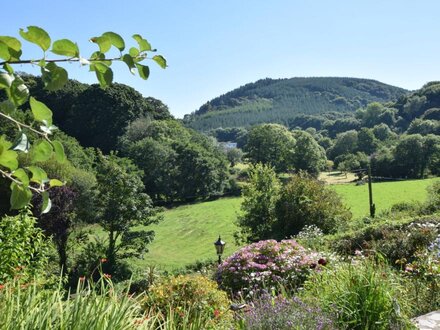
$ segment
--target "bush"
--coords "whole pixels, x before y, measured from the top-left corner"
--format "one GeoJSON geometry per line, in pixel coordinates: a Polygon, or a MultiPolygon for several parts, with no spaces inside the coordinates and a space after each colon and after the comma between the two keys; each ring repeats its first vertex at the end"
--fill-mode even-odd
{"type": "Polygon", "coordinates": [[[432,213],[436,212],[440,210],[440,181],[436,181],[429,187],[428,188],[428,193],[427,210],[428,210],[432,213]]]}
{"type": "Polygon", "coordinates": [[[294,289],[299,287],[304,281],[312,270],[320,268],[328,262],[317,253],[307,251],[294,240],[286,240],[279,242],[272,240],[266,240],[244,247],[228,258],[218,267],[218,278],[222,288],[234,295],[243,294],[246,298],[264,290],[277,289],[282,285],[294,289]]]}
{"type": "Polygon", "coordinates": [[[146,300],[146,307],[155,313],[159,312],[169,317],[171,312],[181,323],[185,320],[195,320],[201,316],[206,317],[210,320],[211,327],[219,328],[223,326],[227,326],[232,320],[232,312],[229,310],[230,302],[225,292],[219,291],[217,283],[201,275],[179,275],[174,277],[165,278],[151,287],[146,300]]]}
{"type": "Polygon", "coordinates": [[[50,247],[41,230],[36,227],[36,219],[25,211],[18,216],[5,216],[0,221],[0,284],[12,279],[16,276],[20,276],[22,281],[27,281],[35,276],[43,273],[47,270],[48,258],[50,247]]]}
{"type": "Polygon", "coordinates": [[[346,224],[351,217],[351,214],[343,204],[341,199],[335,191],[325,186],[324,183],[314,179],[304,172],[301,172],[293,176],[289,184],[282,189],[275,206],[275,215],[277,220],[274,222],[272,230],[272,237],[278,239],[283,239],[297,234],[307,225],[313,225],[322,230],[324,234],[333,233],[346,224]]]}
{"type": "Polygon", "coordinates": [[[244,316],[242,323],[242,328],[249,330],[265,330],[269,329],[276,330],[282,330],[301,329],[308,330],[334,329],[332,319],[324,313],[320,309],[302,302],[299,298],[295,297],[291,299],[286,298],[282,296],[273,297],[265,295],[253,302],[253,306],[244,316]]]}
{"type": "Polygon", "coordinates": [[[331,244],[332,249],[341,254],[346,255],[354,255],[357,250],[373,250],[381,253],[388,261],[392,265],[399,267],[400,263],[410,262],[417,251],[425,249],[436,237],[439,231],[438,218],[417,221],[404,225],[386,225],[378,227],[371,226],[363,230],[356,233],[335,239],[331,244]],[[395,263],[399,260],[399,264],[395,263]]]}
{"type": "Polygon", "coordinates": [[[345,263],[311,276],[305,285],[304,294],[316,299],[322,309],[337,316],[338,325],[344,328],[348,326],[351,329],[406,329],[409,323],[406,317],[408,309],[403,289],[396,277],[384,264],[366,259],[350,263],[345,263]]]}

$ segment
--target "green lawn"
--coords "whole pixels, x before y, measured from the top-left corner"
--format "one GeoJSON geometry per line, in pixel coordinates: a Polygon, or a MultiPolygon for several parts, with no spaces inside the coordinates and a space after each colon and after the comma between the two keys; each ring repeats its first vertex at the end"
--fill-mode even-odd
{"type": "MultiPolygon", "coordinates": [[[[373,200],[376,205],[376,214],[389,208],[394,204],[405,201],[418,201],[422,202],[426,200],[427,193],[426,188],[438,179],[427,179],[423,180],[413,180],[394,182],[373,183],[372,187],[373,193],[373,200]]],[[[343,184],[331,186],[344,200],[347,206],[349,206],[354,218],[365,216],[369,215],[368,185],[357,186],[354,184],[343,184]]]]}
{"type": "Polygon", "coordinates": [[[169,270],[199,260],[216,259],[215,248],[213,243],[217,240],[219,235],[227,243],[225,247],[225,255],[229,255],[236,251],[237,247],[234,243],[233,234],[236,229],[234,221],[240,208],[241,198],[225,198],[217,200],[182,206],[168,210],[164,214],[164,219],[161,223],[148,227],[155,231],[156,235],[155,239],[149,247],[150,251],[146,255],[144,260],[134,261],[135,263],[146,264],[158,264],[161,268],[169,270]]]}
{"type": "MultiPolygon", "coordinates": [[[[223,240],[227,242],[225,250],[225,256],[232,254],[239,247],[234,244],[233,233],[237,229],[234,222],[240,209],[241,197],[225,198],[213,201],[198,203],[178,207],[164,211],[164,219],[160,224],[149,226],[157,233],[154,242],[149,246],[150,252],[146,254],[144,259],[134,259],[130,262],[142,270],[146,265],[155,265],[164,270],[172,270],[194,262],[216,258],[214,244],[220,233],[223,240]]],[[[424,201],[426,197],[426,187],[433,183],[434,179],[427,179],[373,184],[373,194],[378,213],[399,202],[406,201],[424,201]]],[[[367,216],[369,212],[368,199],[368,185],[358,186],[354,184],[340,184],[332,186],[342,197],[353,213],[354,217],[367,216]]]]}

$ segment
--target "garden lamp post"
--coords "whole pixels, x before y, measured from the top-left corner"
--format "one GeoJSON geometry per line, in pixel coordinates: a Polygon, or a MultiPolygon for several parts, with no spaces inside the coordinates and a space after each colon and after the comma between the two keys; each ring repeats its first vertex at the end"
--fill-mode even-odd
{"type": "Polygon", "coordinates": [[[216,247],[216,252],[218,256],[218,264],[220,265],[222,261],[221,256],[223,254],[225,245],[226,243],[223,241],[221,239],[220,234],[218,240],[214,243],[215,249],[216,247]]]}

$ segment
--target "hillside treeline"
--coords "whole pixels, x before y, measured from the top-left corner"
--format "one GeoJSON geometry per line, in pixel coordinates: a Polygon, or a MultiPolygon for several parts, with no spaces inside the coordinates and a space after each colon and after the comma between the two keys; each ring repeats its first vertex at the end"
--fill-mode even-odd
{"type": "Polygon", "coordinates": [[[199,110],[185,117],[184,121],[190,127],[204,131],[219,127],[251,126],[260,123],[279,123],[287,126],[299,115],[304,114],[311,115],[331,112],[344,113],[350,113],[372,102],[386,102],[396,100],[407,92],[403,89],[378,82],[374,80],[350,78],[328,78],[264,79],[241,87],[218,97],[201,106],[199,110]]]}

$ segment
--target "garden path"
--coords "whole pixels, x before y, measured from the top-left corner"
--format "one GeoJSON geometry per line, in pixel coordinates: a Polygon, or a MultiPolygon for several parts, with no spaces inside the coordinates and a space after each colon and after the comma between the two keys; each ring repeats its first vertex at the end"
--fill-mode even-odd
{"type": "Polygon", "coordinates": [[[440,310],[438,310],[418,317],[413,320],[414,322],[420,330],[440,330],[440,310]]]}

